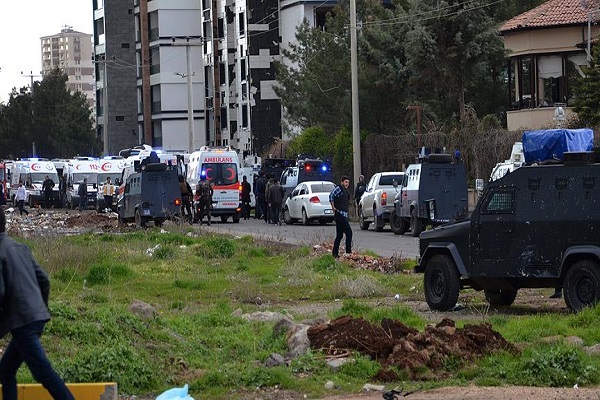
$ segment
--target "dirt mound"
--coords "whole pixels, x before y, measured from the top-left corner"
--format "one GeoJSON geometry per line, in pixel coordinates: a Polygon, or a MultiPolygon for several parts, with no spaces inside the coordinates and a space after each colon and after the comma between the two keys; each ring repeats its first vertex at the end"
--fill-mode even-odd
{"type": "Polygon", "coordinates": [[[379,326],[370,323],[363,319],[344,316],[325,324],[313,325],[308,331],[311,348],[322,350],[329,356],[338,357],[356,351],[379,361],[383,367],[376,378],[385,381],[392,381],[401,379],[394,370],[406,371],[410,380],[429,379],[446,376],[446,366],[457,367],[467,362],[496,351],[504,351],[517,352],[516,348],[486,323],[475,325],[467,325],[463,328],[456,328],[453,320],[444,319],[435,326],[428,326],[423,333],[411,328],[396,320],[384,319],[379,326]]]}
{"type": "MultiPolygon", "coordinates": [[[[350,264],[353,268],[360,269],[364,269],[381,272],[382,273],[412,273],[402,268],[402,259],[395,257],[388,257],[365,255],[354,252],[350,254],[343,254],[341,258],[342,262],[350,264]]],[[[318,255],[331,254],[333,243],[329,242],[326,242],[321,244],[313,246],[313,253],[318,255]]]]}

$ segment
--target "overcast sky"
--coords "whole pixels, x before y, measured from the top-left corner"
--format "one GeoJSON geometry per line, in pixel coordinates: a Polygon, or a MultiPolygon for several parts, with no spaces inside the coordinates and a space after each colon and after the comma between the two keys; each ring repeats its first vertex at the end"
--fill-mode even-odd
{"type": "MultiPolygon", "coordinates": [[[[41,70],[41,37],[58,34],[65,25],[71,26],[74,30],[89,34],[93,34],[92,0],[0,0],[0,101],[7,102],[12,89],[30,85],[31,80],[30,76],[22,76],[21,71],[25,75],[39,75],[41,70]]],[[[41,77],[34,77],[34,80],[41,80],[41,77]]]]}

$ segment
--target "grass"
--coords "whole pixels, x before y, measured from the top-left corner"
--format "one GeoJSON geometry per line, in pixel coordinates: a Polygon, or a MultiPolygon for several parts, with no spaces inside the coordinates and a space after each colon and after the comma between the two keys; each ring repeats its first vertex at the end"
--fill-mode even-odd
{"type": "MultiPolygon", "coordinates": [[[[39,263],[50,273],[52,285],[50,306],[53,319],[47,325],[43,342],[57,370],[69,382],[117,381],[120,393],[142,396],[154,395],[174,386],[189,384],[192,397],[215,399],[226,397],[235,390],[274,386],[303,393],[312,398],[333,393],[322,388],[327,380],[333,381],[339,394],[355,392],[366,382],[377,383],[372,379],[380,367],[377,361],[356,354],[353,362],[334,372],[326,365],[323,355],[312,351],[291,361],[289,365],[267,368],[262,363],[273,353],[286,354],[287,348],[285,334],[275,334],[272,324],[245,321],[236,310],[246,313],[263,310],[291,313],[296,322],[313,315],[314,311],[293,311],[298,305],[341,300],[340,307],[326,317],[350,315],[377,322],[389,317],[422,331],[428,323],[411,310],[395,302],[373,303],[378,299],[414,295],[413,290],[422,293],[422,275],[384,274],[366,270],[356,270],[344,263],[338,263],[329,255],[313,255],[309,247],[292,247],[278,243],[260,244],[251,237],[235,238],[210,234],[199,236],[190,228],[172,227],[173,231],[165,233],[154,230],[124,234],[89,234],[32,238],[26,240],[39,263]],[[136,299],[154,306],[154,318],[146,319],[128,309],[136,299]]],[[[550,344],[539,339],[545,336],[580,336],[586,345],[600,342],[600,308],[567,315],[484,316],[485,320],[511,342],[527,344],[520,354],[493,354],[461,370],[451,359],[446,367],[448,377],[444,380],[394,382],[391,386],[425,389],[431,387],[472,382],[482,385],[519,384],[546,386],[596,385],[600,383],[600,357],[587,354],[563,340],[550,344]]],[[[33,382],[29,372],[24,366],[19,372],[19,382],[33,382]]],[[[459,326],[473,321],[456,321],[459,326]]]]}

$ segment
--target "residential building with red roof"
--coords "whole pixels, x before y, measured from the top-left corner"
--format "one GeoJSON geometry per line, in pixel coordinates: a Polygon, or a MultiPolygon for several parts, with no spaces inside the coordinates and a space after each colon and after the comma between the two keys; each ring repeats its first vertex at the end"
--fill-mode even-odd
{"type": "Polygon", "coordinates": [[[584,74],[581,67],[587,65],[588,38],[597,38],[600,33],[600,0],[549,0],[535,8],[506,21],[499,30],[504,40],[504,44],[509,53],[508,81],[509,85],[509,107],[507,113],[508,130],[529,129],[537,129],[547,127],[555,127],[562,122],[554,116],[560,106],[567,116],[572,113],[573,97],[573,86],[576,79],[584,74]]]}

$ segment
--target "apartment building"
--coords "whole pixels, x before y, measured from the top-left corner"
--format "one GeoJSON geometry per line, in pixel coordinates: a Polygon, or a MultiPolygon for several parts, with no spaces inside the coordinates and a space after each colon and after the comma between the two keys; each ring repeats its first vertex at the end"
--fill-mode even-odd
{"type": "Polygon", "coordinates": [[[67,89],[72,92],[79,91],[86,95],[89,104],[91,108],[95,108],[94,68],[92,57],[92,35],[76,31],[69,26],[65,26],[59,33],[41,38],[42,75],[48,74],[56,68],[68,76],[67,89]]]}

